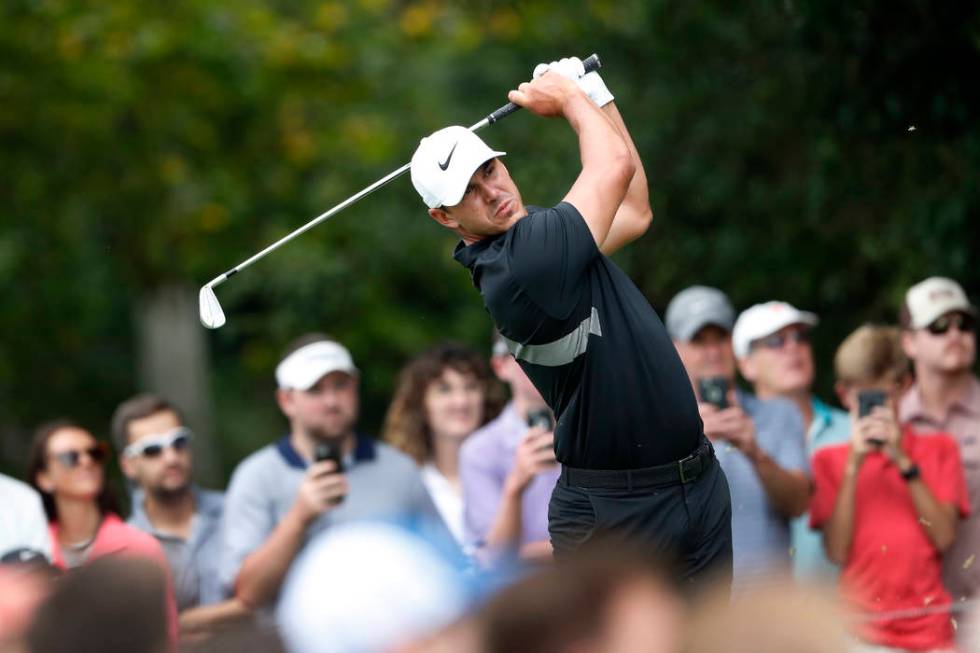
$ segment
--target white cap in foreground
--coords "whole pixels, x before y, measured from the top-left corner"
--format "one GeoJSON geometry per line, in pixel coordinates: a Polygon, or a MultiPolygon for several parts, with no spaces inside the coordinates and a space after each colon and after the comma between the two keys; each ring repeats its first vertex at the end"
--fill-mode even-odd
{"type": "Polygon", "coordinates": [[[422,538],[396,526],[383,523],[362,522],[336,525],[313,540],[293,566],[285,583],[277,615],[288,650],[294,653],[362,653],[391,650],[442,628],[458,618],[468,606],[463,584],[456,571],[422,538]]]}

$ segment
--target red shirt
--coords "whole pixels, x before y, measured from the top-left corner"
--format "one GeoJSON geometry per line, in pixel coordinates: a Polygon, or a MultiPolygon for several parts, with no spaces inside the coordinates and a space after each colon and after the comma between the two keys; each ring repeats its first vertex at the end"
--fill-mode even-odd
{"type": "MultiPolygon", "coordinates": [[[[942,555],[933,545],[919,519],[908,486],[896,465],[882,452],[867,454],[860,468],[855,492],[854,521],[851,547],[840,580],[844,593],[861,615],[860,636],[870,643],[901,649],[926,650],[953,646],[954,634],[949,612],[938,609],[951,603],[951,598],[942,583],[942,555]],[[900,611],[907,612],[928,609],[926,614],[875,619],[875,615],[900,611]]],[[[920,436],[907,427],[903,432],[902,449],[919,468],[922,480],[940,503],[955,505],[963,518],[970,512],[958,446],[950,436],[943,434],[920,436]]],[[[811,461],[815,488],[810,507],[810,528],[820,529],[832,516],[850,448],[848,443],[818,450],[811,461]]]]}
{"type": "MultiPolygon", "coordinates": [[[[178,617],[167,558],[158,541],[151,535],[126,524],[116,515],[108,513],[104,517],[95,537],[87,559],[92,560],[109,554],[125,554],[152,559],[160,564],[165,571],[167,582],[167,591],[168,631],[172,643],[177,643],[179,632],[178,617]]],[[[63,569],[67,567],[59,545],[57,522],[50,522],[49,527],[51,542],[52,564],[63,569]]]]}

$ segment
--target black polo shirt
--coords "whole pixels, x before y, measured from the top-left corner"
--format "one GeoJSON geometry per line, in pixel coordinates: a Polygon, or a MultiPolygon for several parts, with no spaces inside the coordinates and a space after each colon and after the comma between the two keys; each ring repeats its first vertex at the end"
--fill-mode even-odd
{"type": "Polygon", "coordinates": [[[467,246],[460,242],[453,256],[469,270],[487,309],[514,355],[557,416],[556,449],[557,459],[567,466],[598,469],[635,469],[679,460],[694,451],[702,429],[696,401],[686,372],[659,317],[627,275],[599,251],[584,219],[575,207],[565,201],[550,209],[529,207],[529,213],[504,233],[467,246]]]}

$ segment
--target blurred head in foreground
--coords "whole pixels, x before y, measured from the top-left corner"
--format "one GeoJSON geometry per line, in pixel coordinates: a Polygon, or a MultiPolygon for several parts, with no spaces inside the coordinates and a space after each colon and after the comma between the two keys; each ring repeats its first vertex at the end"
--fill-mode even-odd
{"type": "Polygon", "coordinates": [[[406,650],[409,644],[427,637],[452,623],[467,608],[467,597],[456,569],[442,558],[435,548],[409,530],[385,523],[363,522],[335,526],[313,541],[292,568],[284,586],[277,616],[287,648],[293,653],[351,653],[406,650]]]}
{"type": "Polygon", "coordinates": [[[524,653],[666,653],[676,651],[681,638],[684,618],[684,605],[658,564],[642,552],[624,544],[615,545],[607,541],[538,571],[502,591],[484,606],[480,619],[485,653],[502,653],[516,651],[524,653]]]}
{"type": "Polygon", "coordinates": [[[165,602],[166,579],[163,570],[154,561],[128,556],[105,556],[77,569],[59,580],[50,596],[39,608],[27,636],[30,653],[60,653],[64,651],[79,653],[163,653],[169,650],[168,627],[165,602]]]}
{"type": "Polygon", "coordinates": [[[741,594],[733,603],[727,593],[708,593],[695,607],[686,632],[682,653],[846,653],[852,650],[852,644],[846,633],[844,622],[837,611],[838,600],[831,591],[819,590],[815,587],[801,588],[787,583],[772,585],[741,594]]]}

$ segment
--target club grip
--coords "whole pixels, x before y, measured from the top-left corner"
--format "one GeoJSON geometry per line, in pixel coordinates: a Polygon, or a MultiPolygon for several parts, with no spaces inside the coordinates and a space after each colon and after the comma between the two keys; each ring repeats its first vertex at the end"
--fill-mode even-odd
{"type": "MultiPolygon", "coordinates": [[[[494,111],[486,117],[487,124],[491,125],[495,123],[499,120],[510,115],[520,109],[521,107],[513,103],[508,102],[507,104],[494,111]]],[[[585,73],[596,71],[603,67],[598,53],[594,53],[582,61],[585,73]]]]}

